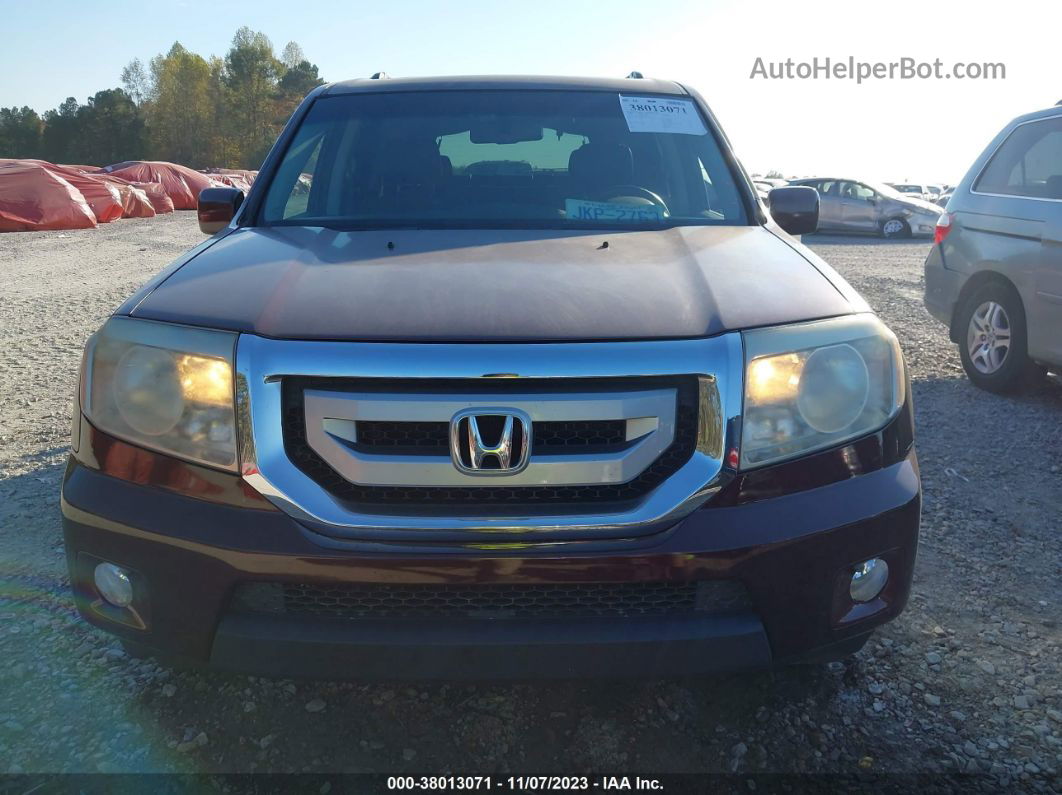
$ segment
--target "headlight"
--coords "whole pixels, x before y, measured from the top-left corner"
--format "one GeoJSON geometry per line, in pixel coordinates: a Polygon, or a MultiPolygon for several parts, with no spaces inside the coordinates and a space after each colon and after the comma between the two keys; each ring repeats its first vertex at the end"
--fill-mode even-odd
{"type": "Polygon", "coordinates": [[[829,320],[745,332],[746,378],[740,461],[743,468],[750,468],[790,458],[835,445],[877,431],[896,415],[904,399],[903,359],[896,338],[875,316],[864,314],[829,320]]]}
{"type": "Polygon", "coordinates": [[[89,420],[100,430],[132,443],[201,464],[235,470],[236,464],[236,439],[232,364],[236,334],[120,317],[114,317],[90,340],[87,349],[86,398],[84,409],[89,420]]]}

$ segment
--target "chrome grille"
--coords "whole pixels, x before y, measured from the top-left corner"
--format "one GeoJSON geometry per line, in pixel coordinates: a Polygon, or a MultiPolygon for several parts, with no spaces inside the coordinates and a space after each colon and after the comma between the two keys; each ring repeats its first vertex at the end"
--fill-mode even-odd
{"type": "Polygon", "coordinates": [[[740,333],[698,339],[596,342],[453,342],[411,343],[280,340],[242,333],[236,347],[236,391],[242,479],[276,506],[321,536],[347,541],[463,543],[475,538],[499,538],[526,543],[636,538],[658,532],[687,516],[720,489],[724,476],[724,453],[736,443],[742,396],[743,357],[740,333]],[[528,406],[493,398],[489,405],[506,413],[524,411],[530,426],[542,421],[627,419],[630,448],[584,457],[575,451],[530,457],[523,469],[459,482],[457,463],[444,457],[378,455],[351,466],[349,459],[357,458],[355,420],[436,422],[454,418],[458,409],[487,407],[473,396],[509,395],[524,390],[528,406]],[[424,412],[370,412],[331,411],[327,395],[313,397],[314,437],[308,439],[306,415],[295,410],[312,389],[388,393],[423,401],[424,412]],[[671,409],[657,402],[651,411],[557,413],[558,405],[602,393],[631,390],[668,390],[671,409]],[[437,390],[451,391],[448,416],[430,403],[437,390]],[[570,477],[573,464],[591,475],[596,460],[601,477],[570,477]],[[650,418],[668,414],[669,429],[650,418]],[[422,463],[432,468],[431,478],[423,478],[422,463]],[[601,466],[610,455],[619,466],[601,466]],[[407,472],[389,477],[404,464],[407,472]]]}
{"type": "MultiPolygon", "coordinates": [[[[624,482],[571,485],[522,485],[485,480],[468,485],[427,486],[366,484],[349,481],[315,451],[307,439],[306,393],[334,393],[364,391],[366,384],[343,379],[334,380],[287,378],[283,383],[284,443],[289,459],[299,468],[333,496],[356,505],[414,505],[458,509],[474,506],[477,510],[496,511],[587,503],[627,503],[642,497],[664,481],[690,458],[696,446],[698,421],[697,383],[695,378],[641,379],[618,379],[606,385],[574,382],[566,385],[572,392],[591,387],[606,395],[634,389],[667,388],[673,391],[675,403],[672,442],[636,476],[624,482]]],[[[534,422],[535,445],[541,439],[546,450],[555,454],[559,450],[578,450],[580,443],[599,452],[603,446],[622,450],[624,443],[589,447],[590,440],[617,439],[626,423],[621,421],[534,422]]],[[[411,441],[415,436],[418,453],[448,456],[448,447],[430,448],[439,433],[438,422],[372,422],[369,427],[371,441],[411,441]],[[417,426],[396,432],[395,426],[404,424],[417,426]]],[[[497,400],[504,402],[514,385],[490,385],[497,393],[497,400]]],[[[517,385],[522,394],[540,385],[522,382],[517,385]]],[[[365,443],[359,426],[353,448],[365,443]]],[[[434,389],[455,389],[455,384],[432,384],[434,389]]],[[[483,394],[483,384],[477,384],[476,394],[483,394]]]]}

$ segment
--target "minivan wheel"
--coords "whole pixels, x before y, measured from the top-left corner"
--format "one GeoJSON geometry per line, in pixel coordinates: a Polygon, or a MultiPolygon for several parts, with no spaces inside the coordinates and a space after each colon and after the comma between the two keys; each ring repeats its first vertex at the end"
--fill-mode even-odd
{"type": "Polygon", "coordinates": [[[984,285],[973,292],[962,305],[959,327],[963,332],[959,344],[962,364],[971,382],[982,389],[999,393],[1013,392],[1031,385],[1045,371],[1027,356],[1026,320],[1020,299],[1014,290],[1008,286],[996,283],[984,285]]]}
{"type": "Polygon", "coordinates": [[[911,235],[911,230],[907,222],[902,219],[895,218],[884,221],[881,228],[881,233],[884,238],[892,239],[899,238],[909,238],[911,235]]]}

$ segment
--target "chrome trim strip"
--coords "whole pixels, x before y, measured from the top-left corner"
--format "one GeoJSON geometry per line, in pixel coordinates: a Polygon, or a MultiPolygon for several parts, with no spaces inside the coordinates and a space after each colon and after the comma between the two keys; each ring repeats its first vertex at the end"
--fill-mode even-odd
{"type": "Polygon", "coordinates": [[[457,394],[429,391],[418,393],[349,393],[309,389],[304,394],[307,444],[346,480],[359,485],[472,487],[483,486],[483,475],[492,475],[492,470],[464,472],[448,451],[445,455],[424,455],[364,453],[324,429],[329,420],[450,422],[468,414],[510,413],[523,419],[528,429],[540,421],[624,420],[650,417],[658,420],[658,428],[627,448],[609,453],[552,455],[534,451],[518,471],[493,472],[504,479],[504,486],[523,487],[541,485],[563,486],[622,483],[634,479],[653,463],[673,442],[675,426],[675,391],[671,389],[597,393],[511,394],[457,394]]]}
{"type": "Polygon", "coordinates": [[[452,344],[358,343],[274,340],[245,334],[238,339],[236,358],[238,411],[242,476],[246,482],[294,518],[316,524],[321,532],[340,538],[470,541],[475,533],[519,535],[528,539],[557,541],[581,537],[634,537],[663,529],[691,513],[719,489],[728,471],[723,469],[724,453],[739,443],[743,357],[740,333],[705,339],[598,343],[452,344]],[[405,515],[356,512],[337,501],[289,460],[283,448],[281,378],[288,376],[383,379],[484,379],[492,377],[558,379],[558,393],[564,393],[563,379],[628,378],[695,374],[700,380],[701,413],[696,451],[674,474],[630,509],[622,512],[509,516],[441,516],[418,510],[405,515]]]}

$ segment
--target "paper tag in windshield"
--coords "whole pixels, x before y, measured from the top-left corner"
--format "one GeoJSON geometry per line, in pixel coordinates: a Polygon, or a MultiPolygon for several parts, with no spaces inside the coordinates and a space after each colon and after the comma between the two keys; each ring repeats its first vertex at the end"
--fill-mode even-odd
{"type": "Polygon", "coordinates": [[[634,97],[621,95],[618,99],[630,132],[669,133],[702,135],[707,132],[702,119],[692,100],[654,97],[634,97]]]}
{"type": "Polygon", "coordinates": [[[567,220],[611,222],[646,222],[651,223],[663,221],[665,217],[663,208],[655,205],[634,205],[573,199],[565,199],[565,211],[567,220]]]}

